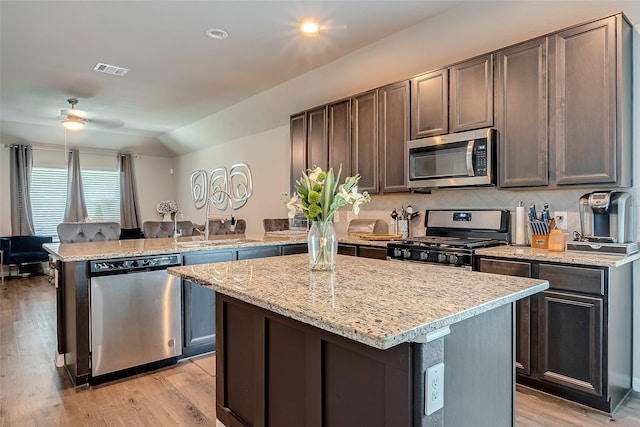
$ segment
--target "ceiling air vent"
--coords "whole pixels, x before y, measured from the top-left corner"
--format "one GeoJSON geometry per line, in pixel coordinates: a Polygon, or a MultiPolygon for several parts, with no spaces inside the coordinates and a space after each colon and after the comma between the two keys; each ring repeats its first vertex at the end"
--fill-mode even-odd
{"type": "Polygon", "coordinates": [[[93,70],[101,72],[108,74],[120,76],[124,76],[129,70],[129,69],[112,65],[101,63],[97,63],[93,70]]]}

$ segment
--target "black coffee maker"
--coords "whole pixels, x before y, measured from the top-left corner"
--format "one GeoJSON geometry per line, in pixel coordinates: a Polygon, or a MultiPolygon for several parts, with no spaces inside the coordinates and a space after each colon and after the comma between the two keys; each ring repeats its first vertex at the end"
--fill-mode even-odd
{"type": "Polygon", "coordinates": [[[582,239],[590,242],[609,243],[620,243],[631,242],[632,238],[631,233],[631,195],[623,192],[603,191],[599,191],[586,194],[581,197],[579,203],[582,239]]]}

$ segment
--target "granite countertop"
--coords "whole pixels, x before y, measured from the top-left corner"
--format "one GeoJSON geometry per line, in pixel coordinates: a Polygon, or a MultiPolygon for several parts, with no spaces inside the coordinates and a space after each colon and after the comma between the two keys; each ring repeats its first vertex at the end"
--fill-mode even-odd
{"type": "Polygon", "coordinates": [[[379,349],[386,349],[405,342],[414,341],[433,331],[547,289],[549,282],[539,279],[529,279],[469,271],[430,264],[388,261],[338,255],[336,272],[309,272],[307,254],[168,268],[169,273],[211,288],[218,292],[268,310],[379,349]]]}
{"type": "MultiPolygon", "coordinates": [[[[64,262],[83,261],[101,259],[156,255],[172,253],[183,253],[196,251],[234,249],[250,247],[307,243],[307,232],[270,232],[263,235],[252,236],[240,235],[227,235],[211,236],[209,242],[205,244],[200,236],[179,237],[176,242],[173,238],[132,239],[115,241],[72,243],[49,243],[42,246],[56,259],[64,262]]],[[[370,241],[347,235],[339,235],[339,241],[343,243],[385,247],[389,241],[370,241]]]]}
{"type": "Polygon", "coordinates": [[[71,243],[49,243],[42,246],[57,260],[67,262],[140,256],[159,255],[173,253],[183,253],[196,251],[234,249],[250,247],[307,243],[307,235],[301,235],[281,236],[269,235],[250,237],[243,235],[228,235],[212,236],[209,242],[202,242],[200,237],[194,236],[177,238],[177,242],[172,238],[131,239],[114,241],[71,243]]]}
{"type": "Polygon", "coordinates": [[[576,251],[568,251],[560,252],[550,251],[546,249],[532,248],[529,246],[524,246],[505,245],[486,248],[480,248],[475,250],[475,254],[489,256],[527,260],[556,262],[560,263],[584,265],[610,267],[618,267],[633,261],[640,259],[640,251],[630,255],[618,255],[576,251]]]}

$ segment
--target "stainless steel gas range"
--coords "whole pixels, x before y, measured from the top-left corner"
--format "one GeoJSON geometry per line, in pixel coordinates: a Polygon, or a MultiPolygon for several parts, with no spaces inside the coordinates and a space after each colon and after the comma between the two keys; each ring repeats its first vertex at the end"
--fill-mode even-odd
{"type": "Polygon", "coordinates": [[[472,270],[473,264],[473,257],[475,249],[506,244],[509,242],[510,214],[509,210],[473,210],[462,209],[458,210],[426,210],[425,217],[426,236],[409,238],[402,241],[389,243],[387,247],[387,259],[418,262],[435,263],[472,270]]]}

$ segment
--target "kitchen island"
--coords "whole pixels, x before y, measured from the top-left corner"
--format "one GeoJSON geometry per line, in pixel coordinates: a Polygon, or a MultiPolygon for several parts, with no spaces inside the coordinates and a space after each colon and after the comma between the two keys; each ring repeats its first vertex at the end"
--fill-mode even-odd
{"type": "Polygon", "coordinates": [[[218,296],[216,302],[217,368],[217,418],[227,426],[246,425],[318,426],[325,425],[409,426],[418,425],[514,425],[514,302],[546,289],[548,281],[480,273],[431,265],[377,260],[337,255],[337,272],[309,272],[307,254],[282,257],[169,268],[169,273],[214,289],[218,296]],[[426,395],[435,399],[427,404],[426,395]]]}
{"type": "MultiPolygon", "coordinates": [[[[164,238],[74,243],[51,243],[43,246],[56,260],[56,290],[57,332],[56,365],[65,367],[74,386],[86,385],[94,379],[92,368],[92,327],[109,328],[107,324],[92,314],[92,276],[97,268],[108,267],[118,264],[138,267],[152,258],[174,258],[188,264],[192,264],[282,255],[306,251],[306,234],[296,234],[288,236],[257,236],[249,239],[244,235],[215,236],[206,242],[197,237],[164,238]]],[[[182,282],[182,293],[170,301],[182,307],[182,340],[177,334],[171,345],[183,347],[180,357],[188,357],[215,349],[214,311],[215,295],[213,291],[191,283],[182,282]]],[[[133,347],[123,342],[114,357],[126,357],[133,347]]],[[[141,296],[143,301],[161,297],[152,295],[141,296]]],[[[121,306],[127,306],[132,301],[120,301],[121,306]]]]}

